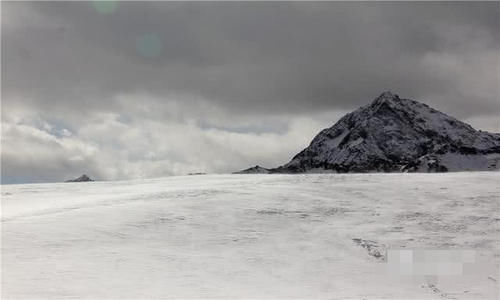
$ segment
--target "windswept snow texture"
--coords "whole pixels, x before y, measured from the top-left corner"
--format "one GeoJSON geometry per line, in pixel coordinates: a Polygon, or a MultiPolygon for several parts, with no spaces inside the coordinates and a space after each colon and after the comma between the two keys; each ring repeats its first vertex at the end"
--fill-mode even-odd
{"type": "Polygon", "coordinates": [[[499,172],[474,173],[402,174],[205,175],[130,181],[11,185],[2,185],[2,299],[63,298],[118,299],[187,298],[239,298],[400,299],[498,299],[499,279],[499,172]],[[422,277],[396,274],[387,270],[387,249],[411,249],[474,250],[479,268],[464,268],[464,276],[422,277]]]}
{"type": "Polygon", "coordinates": [[[283,166],[269,171],[286,173],[315,172],[326,170],[337,172],[393,172],[397,171],[420,172],[431,172],[493,170],[500,169],[500,134],[477,131],[469,125],[417,101],[402,98],[390,92],[385,92],[369,104],[341,118],[334,126],[323,130],[314,138],[309,146],[294,157],[290,162],[283,166]]]}

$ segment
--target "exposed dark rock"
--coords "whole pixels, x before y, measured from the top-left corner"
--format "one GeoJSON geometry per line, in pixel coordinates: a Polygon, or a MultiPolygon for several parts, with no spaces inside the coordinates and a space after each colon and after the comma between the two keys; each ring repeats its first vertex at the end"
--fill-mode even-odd
{"type": "Polygon", "coordinates": [[[369,240],[366,240],[358,238],[353,238],[355,239],[352,239],[354,243],[363,248],[367,251],[369,255],[379,260],[385,261],[386,260],[386,256],[385,252],[384,247],[378,244],[377,242],[369,240]]]}

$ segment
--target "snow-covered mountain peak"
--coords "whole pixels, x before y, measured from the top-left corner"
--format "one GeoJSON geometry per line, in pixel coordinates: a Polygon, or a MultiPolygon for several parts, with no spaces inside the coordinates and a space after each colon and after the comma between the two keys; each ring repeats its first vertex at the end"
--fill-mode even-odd
{"type": "Polygon", "coordinates": [[[425,104],[409,99],[400,98],[397,94],[388,91],[383,93],[370,103],[344,116],[333,126],[323,130],[314,138],[309,146],[298,154],[287,164],[279,168],[266,170],[270,172],[303,172],[327,170],[336,172],[401,171],[449,171],[472,170],[490,170],[500,168],[500,135],[476,130],[469,125],[434,109],[425,104]]]}
{"type": "Polygon", "coordinates": [[[368,109],[374,114],[377,112],[387,113],[388,111],[383,109],[386,108],[397,110],[411,111],[420,110],[424,110],[435,111],[426,105],[422,103],[409,99],[400,98],[399,95],[393,93],[389,91],[383,93],[372,101],[371,103],[363,107],[358,110],[368,109]]]}
{"type": "Polygon", "coordinates": [[[390,102],[392,101],[393,102],[399,101],[400,99],[398,95],[393,93],[390,91],[385,91],[374,100],[373,103],[377,103],[390,102]]]}

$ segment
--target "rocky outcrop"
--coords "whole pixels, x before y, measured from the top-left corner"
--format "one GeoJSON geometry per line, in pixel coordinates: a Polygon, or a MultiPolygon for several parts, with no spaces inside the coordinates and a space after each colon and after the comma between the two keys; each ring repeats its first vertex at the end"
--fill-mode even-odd
{"type": "Polygon", "coordinates": [[[86,175],[84,173],[83,175],[75,179],[73,179],[65,181],[66,182],[88,182],[95,181],[93,180],[86,175]]]}

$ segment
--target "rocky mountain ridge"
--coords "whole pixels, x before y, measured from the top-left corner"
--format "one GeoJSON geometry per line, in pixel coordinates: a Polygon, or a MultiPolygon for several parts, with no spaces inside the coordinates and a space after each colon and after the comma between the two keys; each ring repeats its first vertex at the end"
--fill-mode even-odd
{"type": "MultiPolygon", "coordinates": [[[[486,132],[476,130],[469,125],[434,109],[425,104],[409,99],[404,99],[390,92],[384,92],[372,102],[344,116],[332,127],[322,130],[312,141],[309,146],[293,157],[291,161],[284,165],[273,169],[263,169],[268,173],[341,172],[432,172],[490,170],[500,169],[500,134],[486,132]]],[[[255,173],[255,169],[249,172],[242,173],[255,173]]]]}

